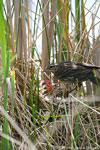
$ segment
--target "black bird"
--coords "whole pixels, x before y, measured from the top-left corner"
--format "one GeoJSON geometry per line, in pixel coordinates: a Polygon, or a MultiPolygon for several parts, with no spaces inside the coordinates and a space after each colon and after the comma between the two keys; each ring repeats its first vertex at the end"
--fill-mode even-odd
{"type": "MultiPolygon", "coordinates": [[[[60,80],[64,82],[68,82],[78,84],[78,86],[81,86],[83,81],[85,81],[89,80],[93,83],[100,86],[100,78],[97,76],[95,76],[94,69],[95,71],[99,69],[100,69],[100,66],[97,66],[84,63],[77,62],[67,61],[63,61],[65,62],[61,62],[53,64],[52,64],[45,68],[44,72],[50,71],[50,72],[54,73],[54,76],[58,78],[60,80]]],[[[68,94],[77,88],[77,85],[75,88],[70,91],[67,92],[67,94],[68,94]]]]}

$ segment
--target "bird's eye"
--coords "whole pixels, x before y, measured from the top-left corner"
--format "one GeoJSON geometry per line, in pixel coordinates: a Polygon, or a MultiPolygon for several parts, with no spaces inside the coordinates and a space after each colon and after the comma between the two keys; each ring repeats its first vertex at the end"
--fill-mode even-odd
{"type": "Polygon", "coordinates": [[[50,66],[50,68],[54,68],[54,66],[50,66]]]}

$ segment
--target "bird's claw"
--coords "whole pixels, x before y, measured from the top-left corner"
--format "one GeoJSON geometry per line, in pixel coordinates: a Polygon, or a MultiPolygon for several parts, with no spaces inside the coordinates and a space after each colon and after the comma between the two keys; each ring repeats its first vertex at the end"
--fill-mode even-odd
{"type": "Polygon", "coordinates": [[[67,91],[66,94],[67,98],[69,95],[70,91],[67,91]]]}

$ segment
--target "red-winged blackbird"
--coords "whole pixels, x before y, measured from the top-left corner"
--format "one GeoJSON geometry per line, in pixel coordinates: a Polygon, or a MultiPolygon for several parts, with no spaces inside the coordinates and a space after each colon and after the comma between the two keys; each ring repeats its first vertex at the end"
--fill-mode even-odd
{"type": "MultiPolygon", "coordinates": [[[[54,76],[58,78],[60,80],[65,82],[69,82],[79,84],[77,85],[81,86],[81,83],[84,81],[90,80],[91,82],[95,84],[99,84],[100,87],[100,78],[96,76],[96,78],[94,73],[93,69],[94,70],[100,69],[100,67],[98,66],[96,66],[84,63],[74,62],[68,61],[64,61],[66,62],[61,62],[49,65],[49,66],[45,68],[44,72],[45,72],[49,71],[54,73],[54,76]]],[[[75,87],[74,90],[73,88],[70,92],[69,90],[69,93],[76,89],[75,87]]]]}

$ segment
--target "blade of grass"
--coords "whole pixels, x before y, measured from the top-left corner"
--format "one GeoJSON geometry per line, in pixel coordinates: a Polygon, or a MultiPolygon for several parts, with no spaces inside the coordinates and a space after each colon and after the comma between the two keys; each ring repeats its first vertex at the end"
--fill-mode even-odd
{"type": "Polygon", "coordinates": [[[80,0],[75,0],[75,11],[76,25],[76,32],[77,36],[76,41],[78,42],[80,38],[80,0]]]}
{"type": "Polygon", "coordinates": [[[36,120],[37,116],[36,112],[36,108],[33,102],[35,93],[36,91],[36,87],[37,86],[33,85],[34,78],[35,68],[34,66],[33,68],[32,75],[30,83],[30,91],[29,95],[30,99],[30,104],[32,109],[33,121],[34,127],[33,125],[34,129],[34,132],[33,137],[35,143],[36,140],[36,120]],[[33,93],[33,87],[35,86],[34,91],[33,93]]]}
{"type": "MultiPolygon", "coordinates": [[[[75,137],[74,137],[72,129],[70,123],[68,115],[66,108],[65,102],[62,103],[64,103],[64,107],[66,116],[66,121],[67,119],[68,124],[71,134],[75,148],[77,150],[78,150],[77,143],[76,145],[75,137]]],[[[64,98],[62,98],[63,100],[64,102],[64,98]]]]}
{"type": "Polygon", "coordinates": [[[100,91],[100,87],[97,77],[96,72],[97,71],[93,70],[94,76],[98,87],[99,93],[100,91]]]}
{"type": "MultiPolygon", "coordinates": [[[[3,15],[3,1],[1,0],[0,3],[0,40],[1,50],[2,66],[3,75],[4,83],[3,93],[4,103],[4,108],[7,112],[7,91],[8,89],[6,81],[6,77],[8,77],[9,71],[9,65],[10,61],[9,60],[10,58],[9,51],[7,56],[6,51],[6,46],[5,31],[5,23],[3,15]]],[[[9,142],[8,139],[6,139],[2,137],[1,145],[3,150],[7,149],[8,150],[9,146],[9,142]]],[[[6,134],[8,134],[8,122],[6,118],[4,116],[3,127],[3,132],[6,134]]]]}
{"type": "Polygon", "coordinates": [[[0,2],[0,39],[1,51],[2,65],[3,75],[5,80],[6,74],[6,57],[7,59],[6,52],[6,48],[5,35],[5,26],[3,14],[3,4],[2,0],[0,2]]]}

